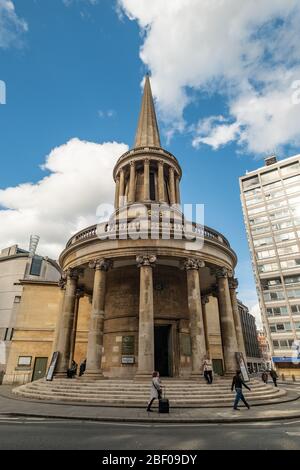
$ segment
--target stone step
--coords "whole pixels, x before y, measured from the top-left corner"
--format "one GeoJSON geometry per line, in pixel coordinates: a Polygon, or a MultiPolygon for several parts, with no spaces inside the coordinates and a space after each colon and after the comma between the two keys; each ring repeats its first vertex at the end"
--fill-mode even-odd
{"type": "MultiPolygon", "coordinates": [[[[94,389],[96,388],[83,389],[79,387],[49,386],[36,386],[32,384],[25,385],[27,390],[31,390],[50,391],[53,393],[67,392],[72,393],[99,394],[109,394],[142,395],[149,394],[150,390],[149,388],[139,389],[133,389],[131,390],[127,388],[123,389],[118,388],[114,389],[94,389]]],[[[169,389],[165,391],[169,395],[194,395],[198,396],[207,395],[217,395],[232,394],[231,389],[222,390],[214,389],[208,387],[204,390],[194,390],[186,389],[181,392],[180,390],[176,389],[169,389]]],[[[258,393],[262,394],[274,392],[275,394],[278,389],[274,388],[260,388],[252,387],[251,392],[247,391],[245,393],[258,393]]]]}
{"type": "MultiPolygon", "coordinates": [[[[123,398],[130,399],[132,398],[137,399],[148,399],[149,393],[132,394],[115,391],[108,394],[105,392],[92,392],[88,394],[83,394],[78,391],[63,390],[59,392],[51,389],[47,390],[31,388],[26,388],[25,392],[33,394],[46,395],[50,393],[56,396],[71,396],[80,398],[82,395],[86,398],[93,398],[97,397],[105,399],[116,398],[125,399],[123,398]]],[[[200,400],[208,398],[211,399],[215,398],[219,399],[226,398],[230,398],[233,396],[233,392],[229,392],[225,394],[216,394],[212,393],[206,394],[190,394],[180,395],[175,393],[167,395],[169,399],[178,399],[182,400],[189,399],[200,400]]],[[[252,397],[267,397],[276,395],[279,393],[279,389],[276,391],[270,391],[266,392],[256,391],[247,392],[247,396],[252,397]]],[[[14,393],[22,394],[23,390],[18,390],[14,393]]]]}
{"type": "MultiPolygon", "coordinates": [[[[38,395],[33,395],[29,393],[25,393],[21,395],[26,398],[43,400],[56,402],[58,400],[65,402],[96,404],[104,406],[131,406],[144,407],[148,400],[138,400],[134,398],[111,399],[88,398],[61,396],[53,396],[52,394],[38,395]]],[[[193,406],[197,407],[206,406],[232,406],[234,396],[227,399],[222,398],[216,399],[208,399],[208,398],[201,400],[171,400],[170,405],[174,407],[186,407],[193,406]]],[[[252,398],[252,401],[266,403],[271,403],[276,402],[279,397],[270,397],[252,398]]],[[[247,396],[248,400],[251,401],[251,397],[247,396]]],[[[285,395],[281,392],[280,397],[285,395]]]]}
{"type": "MultiPolygon", "coordinates": [[[[150,392],[149,380],[142,382],[136,382],[132,380],[114,380],[84,381],[80,379],[57,379],[47,382],[44,378],[18,387],[12,390],[17,396],[36,400],[40,400],[84,404],[92,404],[102,406],[117,406],[144,407],[149,400],[150,392]]],[[[167,396],[174,407],[231,406],[235,395],[231,390],[231,380],[225,379],[216,384],[209,385],[203,382],[172,380],[164,382],[167,396]]],[[[267,386],[260,381],[252,380],[249,384],[252,392],[246,391],[247,400],[262,403],[275,403],[286,394],[285,390],[276,388],[270,385],[267,386]]]]}

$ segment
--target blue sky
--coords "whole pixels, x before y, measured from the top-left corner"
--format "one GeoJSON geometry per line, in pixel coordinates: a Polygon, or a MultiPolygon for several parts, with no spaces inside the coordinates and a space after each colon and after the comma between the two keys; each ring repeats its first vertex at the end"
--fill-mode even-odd
{"type": "Polygon", "coordinates": [[[111,169],[116,158],[133,143],[141,97],[141,82],[146,71],[152,73],[152,87],[156,99],[163,146],[176,155],[183,169],[181,188],[183,203],[205,203],[205,224],[223,232],[240,258],[237,273],[240,283],[239,292],[241,300],[253,307],[257,303],[240,203],[238,177],[262,165],[264,156],[275,152],[282,158],[299,152],[299,106],[286,106],[292,84],[299,76],[299,34],[296,20],[300,18],[299,3],[289,0],[262,1],[257,9],[251,1],[228,0],[225,10],[213,0],[208,10],[207,2],[154,0],[150,3],[142,0],[0,0],[0,78],[7,86],[6,105],[0,105],[0,154],[1,158],[0,195],[1,249],[12,243],[27,245],[30,233],[37,232],[41,235],[40,251],[54,257],[72,232],[93,222],[94,209],[101,199],[108,201],[112,195],[111,169]],[[101,166],[95,155],[103,157],[101,166]],[[86,162],[87,171],[81,169],[86,162]]]}

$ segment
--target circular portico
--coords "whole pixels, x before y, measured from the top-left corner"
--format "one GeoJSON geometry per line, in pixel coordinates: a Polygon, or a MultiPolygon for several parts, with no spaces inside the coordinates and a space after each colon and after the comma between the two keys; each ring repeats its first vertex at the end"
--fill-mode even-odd
{"type": "Polygon", "coordinates": [[[70,239],[60,257],[60,263],[64,273],[61,283],[65,295],[57,325],[56,338],[53,350],[60,352],[55,376],[64,377],[74,354],[76,339],[76,327],[81,303],[86,295],[90,300],[89,324],[86,340],[86,370],[83,378],[100,379],[105,377],[132,378],[149,377],[153,370],[159,370],[161,375],[175,377],[199,377],[202,363],[207,354],[217,363],[219,373],[233,373],[236,368],[236,352],[245,353],[236,297],[237,282],[234,275],[237,258],[229,243],[223,235],[212,229],[186,220],[180,206],[180,181],[182,172],[176,157],[161,147],[149,79],[147,76],[134,148],[120,157],[115,166],[113,176],[116,184],[114,213],[108,221],[82,230],[70,239]],[[214,315],[213,329],[208,325],[214,315]]]}

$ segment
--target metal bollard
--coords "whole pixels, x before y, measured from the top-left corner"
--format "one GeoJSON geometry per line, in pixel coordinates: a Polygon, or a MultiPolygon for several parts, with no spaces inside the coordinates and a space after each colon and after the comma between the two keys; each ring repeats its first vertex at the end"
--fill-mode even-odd
{"type": "Polygon", "coordinates": [[[292,378],[293,382],[296,382],[296,379],[294,374],[292,374],[292,378]]]}
{"type": "Polygon", "coordinates": [[[282,376],[282,381],[285,381],[285,375],[283,373],[282,375],[281,378],[282,376]]]}

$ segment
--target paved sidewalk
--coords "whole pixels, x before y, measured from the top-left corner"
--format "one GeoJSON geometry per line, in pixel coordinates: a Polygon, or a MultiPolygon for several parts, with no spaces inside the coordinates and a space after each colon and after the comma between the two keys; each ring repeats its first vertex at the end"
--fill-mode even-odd
{"type": "Polygon", "coordinates": [[[58,403],[46,403],[35,401],[16,398],[11,392],[12,386],[2,385],[0,388],[0,416],[27,416],[81,420],[119,422],[140,422],[153,423],[157,422],[190,423],[224,423],[277,420],[285,419],[300,418],[300,394],[296,391],[287,391],[291,401],[283,403],[264,406],[254,406],[249,410],[241,406],[239,411],[235,411],[230,408],[200,408],[170,409],[170,414],[159,414],[156,407],[152,413],[147,413],[146,409],[137,408],[103,407],[83,405],[77,405],[58,403]]]}

